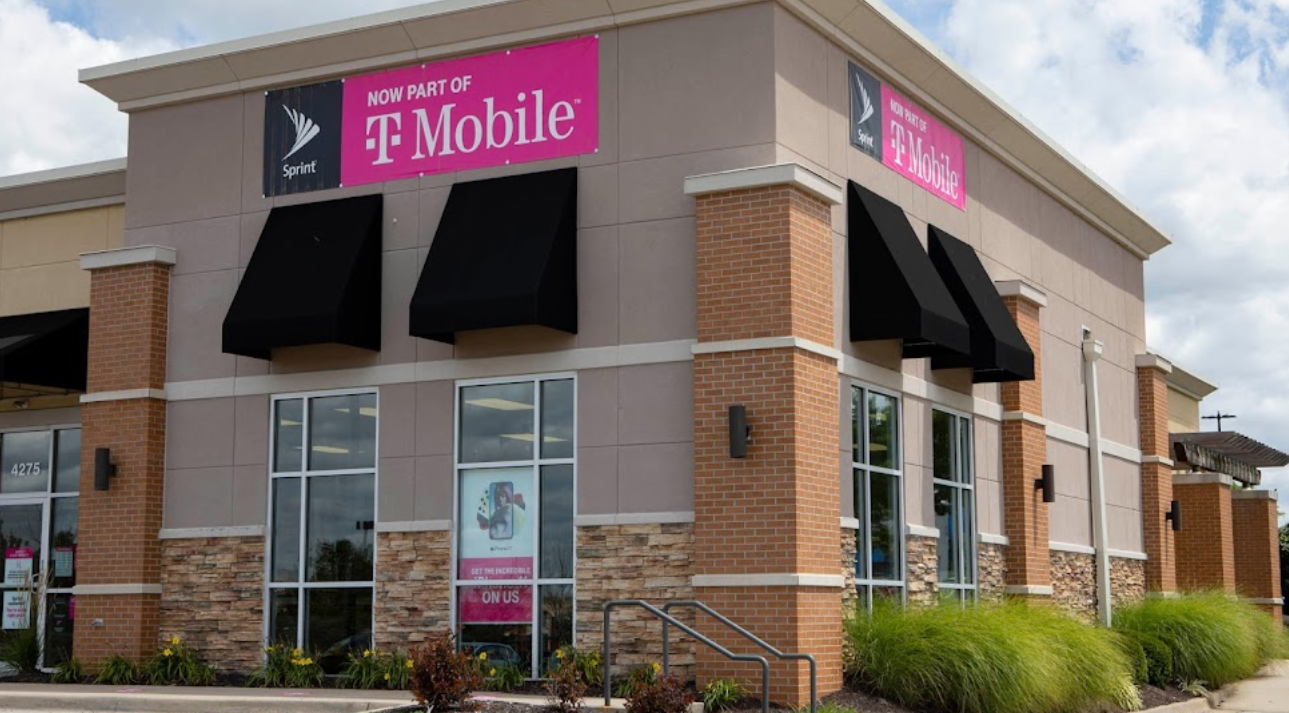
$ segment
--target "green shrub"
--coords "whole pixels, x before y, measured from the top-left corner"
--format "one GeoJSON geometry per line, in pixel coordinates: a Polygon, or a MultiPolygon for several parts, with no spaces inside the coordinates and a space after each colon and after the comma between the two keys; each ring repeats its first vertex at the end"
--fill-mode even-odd
{"type": "Polygon", "coordinates": [[[583,682],[590,688],[595,688],[601,686],[603,682],[603,670],[601,653],[597,650],[584,652],[576,650],[573,646],[562,647],[564,660],[571,657],[574,666],[583,682]]]}
{"type": "Polygon", "coordinates": [[[650,664],[638,666],[630,671],[627,676],[616,684],[613,689],[613,696],[621,698],[631,698],[638,687],[645,685],[657,684],[662,665],[655,662],[650,664]]]}
{"type": "Polygon", "coordinates": [[[710,681],[700,690],[699,695],[704,705],[704,710],[715,713],[733,706],[745,693],[743,687],[735,680],[718,678],[710,681]]]}
{"type": "Polygon", "coordinates": [[[138,667],[127,658],[119,654],[114,654],[104,658],[99,674],[96,679],[96,683],[110,685],[129,685],[142,681],[142,673],[138,667]]]}
{"type": "Polygon", "coordinates": [[[51,676],[51,682],[56,683],[81,683],[85,681],[87,677],[83,666],[79,660],[74,657],[72,657],[57,664],[51,676]]]}
{"type": "Polygon", "coordinates": [[[151,685],[209,685],[214,682],[215,676],[213,669],[199,658],[194,650],[183,642],[179,636],[173,636],[166,640],[154,655],[143,667],[141,673],[143,678],[151,685]]]}
{"type": "Polygon", "coordinates": [[[1283,653],[1284,638],[1272,619],[1263,611],[1218,592],[1201,592],[1172,597],[1150,597],[1140,603],[1124,607],[1115,612],[1114,627],[1117,631],[1152,637],[1171,654],[1171,672],[1161,672],[1170,681],[1204,681],[1207,685],[1217,687],[1251,676],[1268,660],[1283,653]]]}
{"type": "Polygon", "coordinates": [[[457,708],[472,707],[471,694],[482,687],[484,678],[475,661],[486,661],[486,656],[481,654],[477,657],[457,649],[453,636],[446,631],[433,636],[424,644],[413,649],[411,656],[413,663],[410,687],[417,701],[432,711],[457,708]]]}
{"type": "Polygon", "coordinates": [[[33,672],[37,670],[42,652],[41,638],[35,624],[35,616],[29,616],[29,625],[23,628],[8,631],[0,647],[0,661],[22,672],[33,672]]]}
{"type": "Polygon", "coordinates": [[[1157,637],[1147,632],[1120,630],[1121,639],[1124,643],[1125,649],[1133,660],[1134,672],[1134,681],[1140,685],[1151,685],[1163,688],[1176,682],[1173,670],[1173,657],[1171,649],[1157,637]]]}
{"type": "Polygon", "coordinates": [[[1016,602],[962,606],[957,603],[904,609],[887,602],[875,602],[871,614],[858,609],[846,622],[845,672],[850,681],[876,694],[910,708],[975,713],[1020,713],[1076,711],[1097,703],[1109,703],[1132,711],[1141,705],[1122,644],[1111,631],[1088,626],[1048,607],[1016,602]]]}
{"type": "Polygon", "coordinates": [[[323,680],[324,673],[314,657],[303,650],[286,644],[275,644],[264,649],[264,661],[252,672],[247,681],[248,685],[262,687],[286,687],[307,688],[320,686],[323,680]]]}
{"type": "Polygon", "coordinates": [[[412,664],[410,659],[405,655],[397,652],[389,652],[367,649],[360,656],[351,652],[338,680],[340,687],[367,689],[381,689],[402,690],[408,688],[412,664]]]}
{"type": "Polygon", "coordinates": [[[501,663],[489,668],[484,686],[488,691],[511,692],[524,683],[528,675],[527,670],[511,663],[501,663]]]}

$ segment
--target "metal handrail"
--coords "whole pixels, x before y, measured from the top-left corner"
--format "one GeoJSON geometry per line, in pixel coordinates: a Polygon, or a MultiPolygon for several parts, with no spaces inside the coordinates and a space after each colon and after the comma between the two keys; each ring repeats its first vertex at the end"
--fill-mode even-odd
{"type": "Polygon", "coordinates": [[[692,637],[733,661],[759,662],[762,669],[762,713],[769,713],[769,663],[763,656],[736,654],[672,617],[664,611],[653,606],[642,600],[614,600],[605,603],[603,608],[604,614],[603,632],[604,636],[603,653],[604,705],[607,709],[611,704],[611,610],[618,607],[635,606],[643,609],[662,621],[665,633],[667,624],[675,626],[692,637]]]}
{"type": "MultiPolygon", "coordinates": [[[[810,713],[817,713],[817,663],[813,655],[801,653],[786,654],[758,637],[702,602],[694,600],[668,601],[662,608],[664,612],[668,612],[674,607],[688,607],[697,608],[776,657],[780,660],[807,660],[810,668],[810,713]]],[[[664,672],[668,671],[669,653],[668,623],[664,619],[662,627],[663,665],[664,672]]]]}

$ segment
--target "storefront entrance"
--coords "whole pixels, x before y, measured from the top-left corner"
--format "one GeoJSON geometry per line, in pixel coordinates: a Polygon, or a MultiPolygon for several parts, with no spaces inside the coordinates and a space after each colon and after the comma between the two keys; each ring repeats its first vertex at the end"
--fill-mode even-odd
{"type": "Polygon", "coordinates": [[[43,654],[37,664],[49,669],[71,657],[75,607],[72,591],[75,581],[80,461],[80,428],[64,428],[0,433],[0,545],[3,549],[3,578],[0,583],[0,644],[26,636],[42,642],[43,654]]]}

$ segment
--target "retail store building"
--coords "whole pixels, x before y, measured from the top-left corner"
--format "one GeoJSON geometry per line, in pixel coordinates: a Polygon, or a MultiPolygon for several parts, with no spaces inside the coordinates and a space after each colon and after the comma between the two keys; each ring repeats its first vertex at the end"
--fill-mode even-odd
{"type": "MultiPolygon", "coordinates": [[[[81,380],[0,401],[4,474],[24,439],[44,439],[43,534],[26,543],[55,572],[61,547],[74,549],[66,621],[76,655],[92,665],[111,651],[142,657],[163,634],[181,634],[222,669],[253,668],[266,641],[293,641],[337,662],[350,647],[407,648],[439,628],[540,675],[558,645],[597,646],[606,599],[702,600],[781,647],[817,655],[823,693],[839,687],[842,607],[887,595],[912,601],[1014,595],[1053,599],[1091,619],[1150,590],[1176,589],[1166,362],[1145,347],[1144,261],[1169,242],[1146,218],[882,7],[853,0],[730,1],[524,0],[447,2],[85,70],[80,79],[129,112],[129,163],[0,183],[0,310],[11,315],[89,307],[81,380]],[[33,210],[78,223],[10,262],[33,210]],[[65,546],[49,526],[62,511],[64,474],[79,485],[79,530],[65,546]],[[15,274],[48,269],[48,302],[21,302],[15,274]]],[[[658,658],[657,625],[626,611],[615,624],[623,664],[658,658]]],[[[732,670],[689,641],[672,663],[701,678],[732,670]]],[[[809,694],[804,668],[775,667],[774,698],[798,704],[809,694]]],[[[5,386],[41,382],[10,372],[8,346],[0,346],[5,386]]]]}

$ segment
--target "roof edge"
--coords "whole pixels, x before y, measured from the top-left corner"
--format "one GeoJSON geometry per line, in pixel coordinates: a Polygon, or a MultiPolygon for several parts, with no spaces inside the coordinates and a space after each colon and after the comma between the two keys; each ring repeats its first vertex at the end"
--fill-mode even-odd
{"type": "Polygon", "coordinates": [[[127,169],[127,157],[67,166],[7,176],[0,176],[0,191],[8,189],[83,178],[124,171],[127,169]]]}

